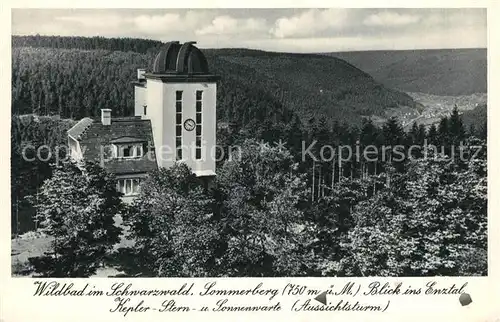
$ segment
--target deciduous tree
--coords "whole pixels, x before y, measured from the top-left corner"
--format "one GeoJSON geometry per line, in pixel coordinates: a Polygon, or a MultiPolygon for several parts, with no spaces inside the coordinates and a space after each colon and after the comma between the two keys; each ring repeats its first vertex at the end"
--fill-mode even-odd
{"type": "Polygon", "coordinates": [[[91,276],[101,264],[104,257],[119,240],[121,229],[114,225],[114,216],[121,213],[123,209],[120,194],[116,191],[114,177],[95,164],[86,163],[78,167],[72,163],[66,163],[60,166],[56,167],[51,178],[45,181],[40,190],[37,207],[39,220],[43,231],[53,238],[52,249],[43,256],[29,259],[35,268],[36,272],[43,276],[58,277],[84,277],[91,276]]]}

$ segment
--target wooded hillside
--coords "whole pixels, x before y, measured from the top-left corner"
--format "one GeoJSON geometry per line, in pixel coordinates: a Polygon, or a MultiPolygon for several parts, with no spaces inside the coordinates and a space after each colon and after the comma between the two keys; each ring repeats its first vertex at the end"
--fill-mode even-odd
{"type": "MultiPolygon", "coordinates": [[[[302,123],[306,124],[311,117],[325,116],[331,124],[335,121],[360,124],[362,115],[382,114],[386,108],[402,106],[414,106],[413,100],[407,95],[387,88],[373,80],[371,76],[340,59],[317,55],[305,55],[272,53],[250,50],[221,50],[205,50],[211,71],[222,76],[218,92],[218,118],[243,126],[253,120],[257,121],[285,117],[288,109],[300,116],[302,123]]],[[[101,108],[112,108],[115,115],[123,116],[132,114],[133,104],[133,86],[129,83],[136,78],[136,68],[149,67],[160,43],[140,40],[136,46],[130,38],[125,40],[73,37],[33,37],[13,37],[12,106],[14,114],[36,113],[42,115],[56,115],[77,119],[87,116],[96,116],[101,108]]]]}
{"type": "Polygon", "coordinates": [[[331,53],[327,54],[345,60],[373,76],[376,80],[389,87],[398,89],[407,92],[421,92],[431,94],[456,96],[487,92],[487,51],[484,47],[475,49],[452,49],[418,50],[368,51],[331,53]]]}

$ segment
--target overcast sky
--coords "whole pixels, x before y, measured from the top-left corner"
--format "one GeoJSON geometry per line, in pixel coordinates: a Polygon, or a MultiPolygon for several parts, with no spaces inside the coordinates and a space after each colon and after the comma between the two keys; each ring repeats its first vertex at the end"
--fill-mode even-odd
{"type": "Polygon", "coordinates": [[[337,9],[192,9],[188,10],[150,9],[12,9],[12,34],[19,35],[37,34],[44,35],[126,37],[146,38],[165,41],[173,40],[186,41],[190,40],[197,41],[199,47],[206,48],[239,47],[292,52],[322,52],[360,50],[403,49],[459,48],[483,48],[487,46],[486,9],[337,9]]]}

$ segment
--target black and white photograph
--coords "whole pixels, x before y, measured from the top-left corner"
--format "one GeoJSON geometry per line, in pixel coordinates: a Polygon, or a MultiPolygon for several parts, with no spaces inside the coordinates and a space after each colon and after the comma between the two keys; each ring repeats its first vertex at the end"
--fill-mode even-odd
{"type": "Polygon", "coordinates": [[[92,9],[15,8],[11,10],[11,82],[10,149],[11,275],[16,278],[139,277],[461,277],[488,276],[487,65],[487,10],[483,8],[364,8],[92,9]]]}

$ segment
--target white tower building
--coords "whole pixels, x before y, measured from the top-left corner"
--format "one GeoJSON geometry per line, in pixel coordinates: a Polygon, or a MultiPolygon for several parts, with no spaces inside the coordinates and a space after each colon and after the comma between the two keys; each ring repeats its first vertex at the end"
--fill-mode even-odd
{"type": "Polygon", "coordinates": [[[219,77],[209,73],[207,61],[202,52],[194,46],[195,42],[189,42],[182,44],[178,42],[170,42],[156,55],[151,72],[142,69],[138,69],[138,79],[135,83],[135,115],[151,121],[157,163],[159,167],[170,167],[176,162],[185,162],[198,177],[215,176],[216,120],[216,83],[219,77]]]}

